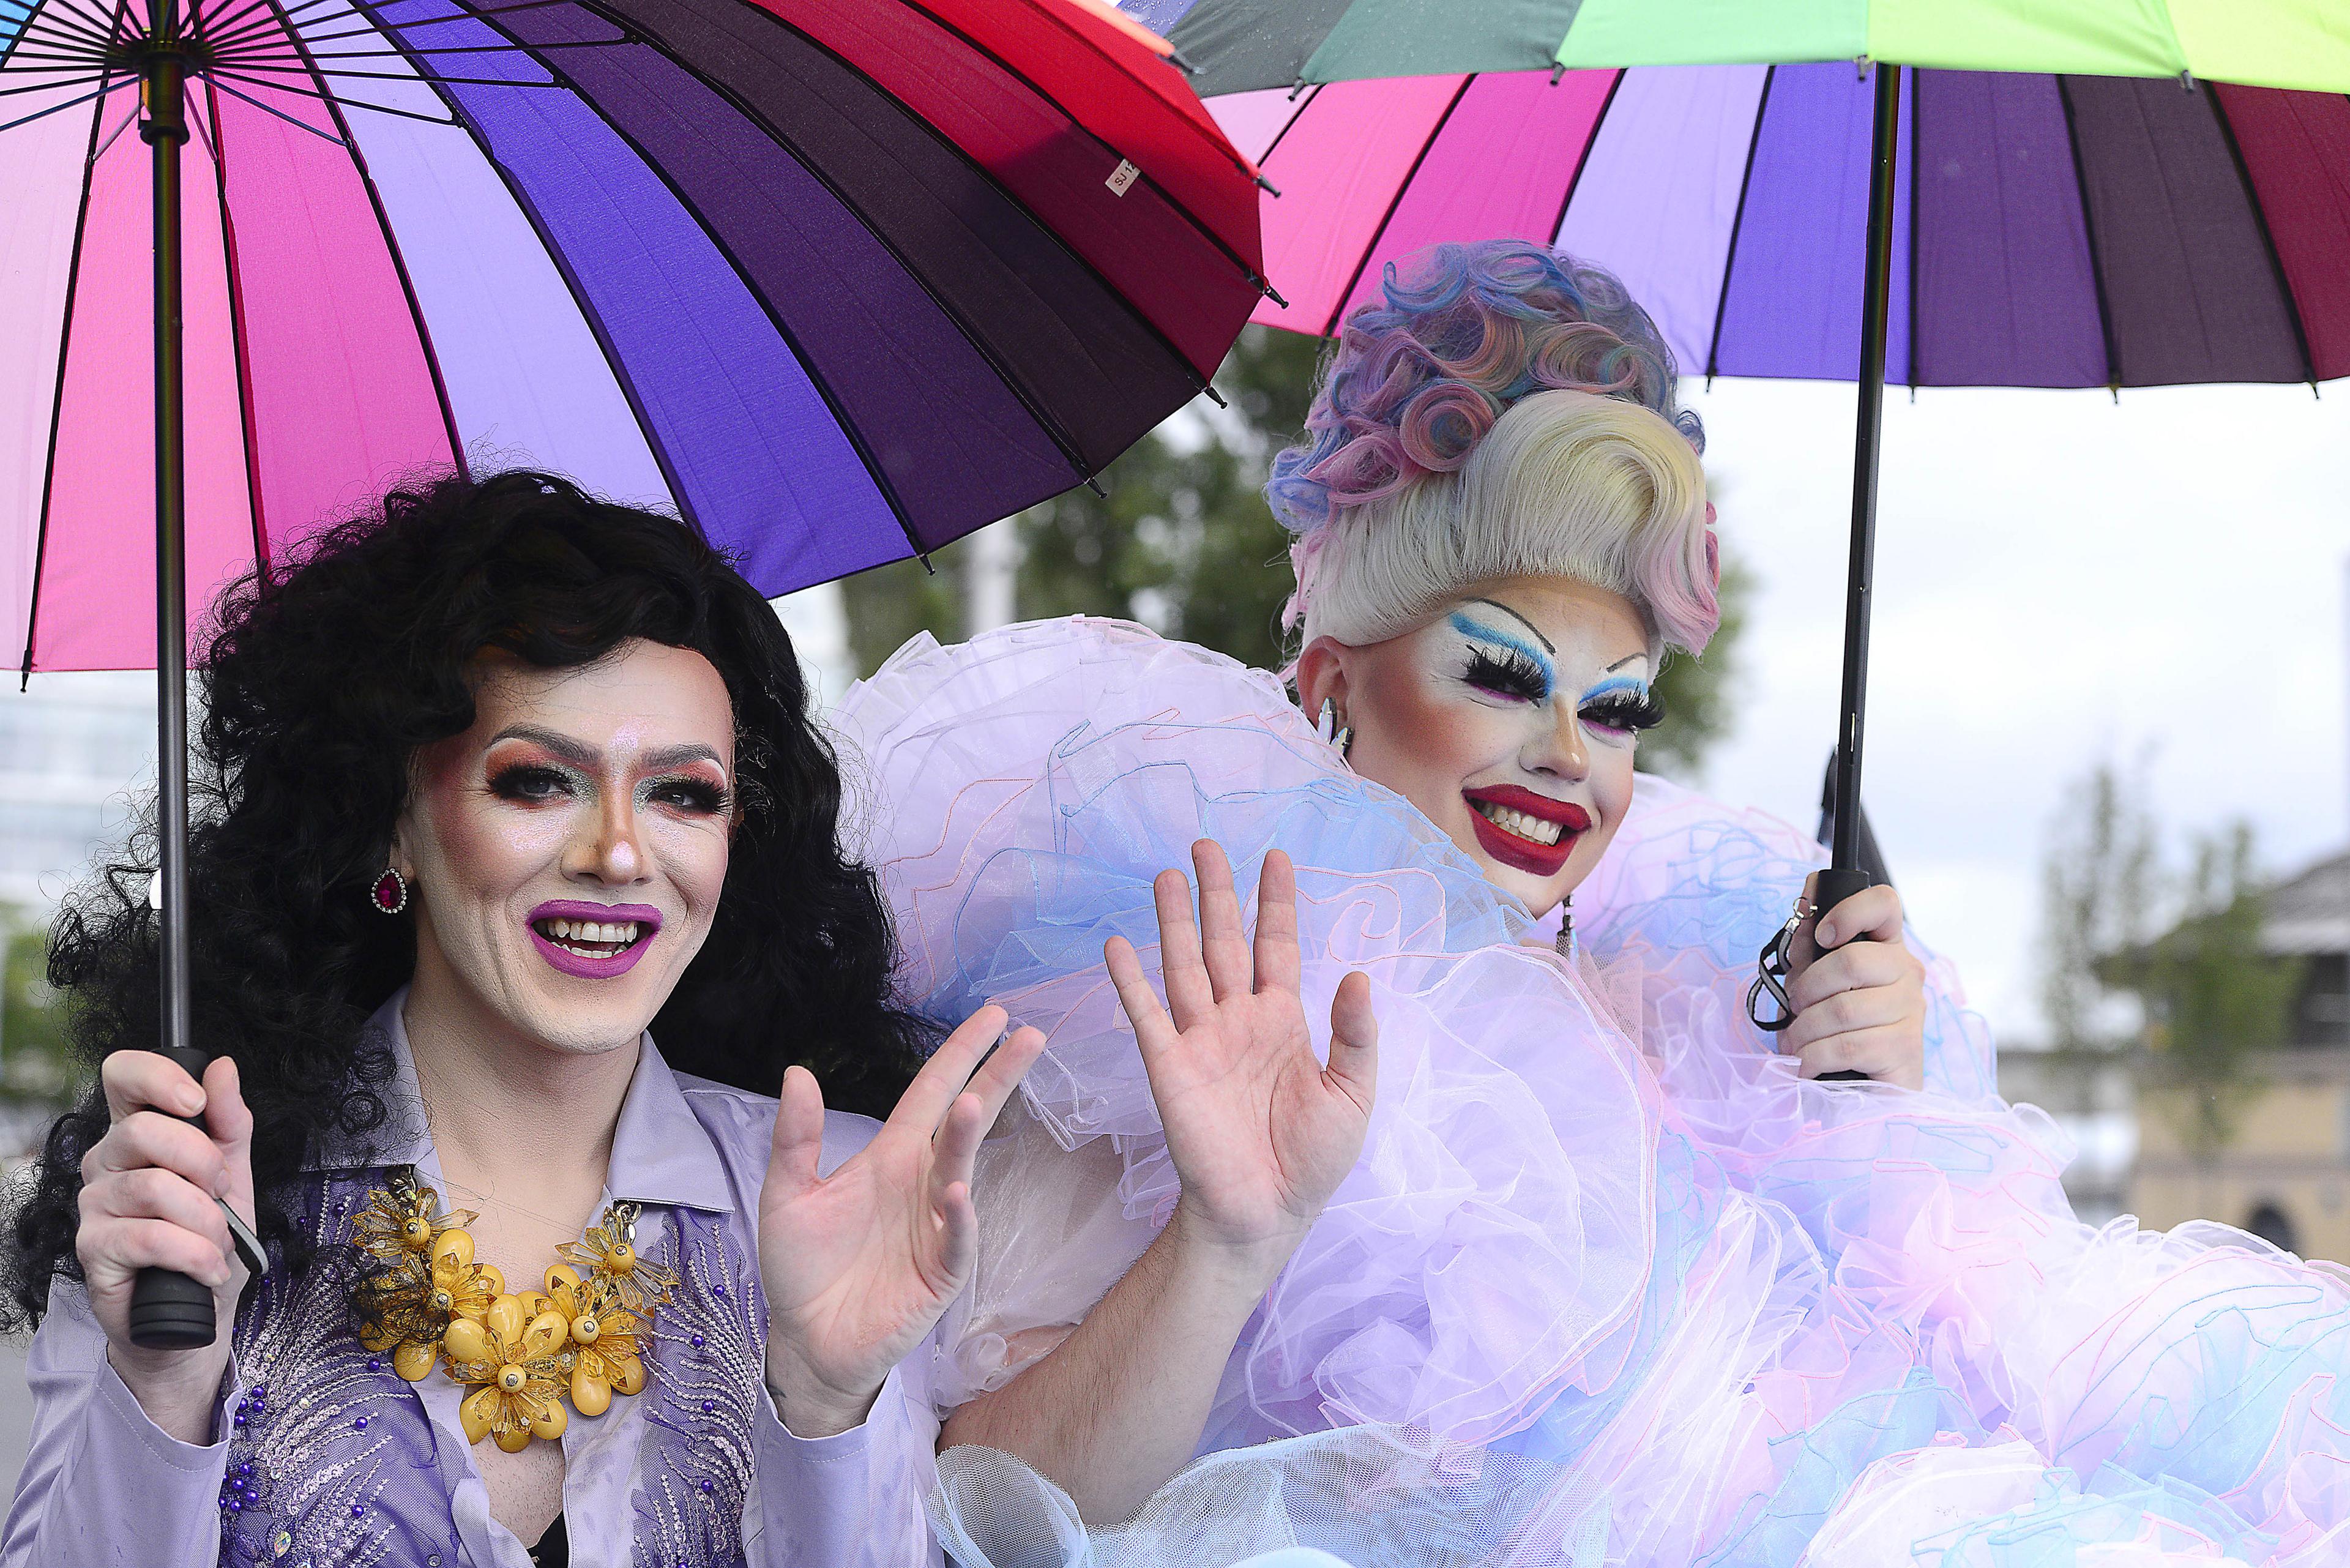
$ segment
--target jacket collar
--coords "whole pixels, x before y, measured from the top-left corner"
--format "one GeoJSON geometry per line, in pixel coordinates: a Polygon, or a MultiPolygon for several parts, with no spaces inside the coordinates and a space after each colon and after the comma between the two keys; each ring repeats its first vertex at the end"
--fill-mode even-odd
{"type": "MultiPolygon", "coordinates": [[[[724,1168],[705,1127],[693,1113],[673,1075],[648,1033],[639,1038],[636,1068],[618,1119],[606,1185],[608,1199],[729,1213],[733,1208],[724,1168]]],[[[307,1171],[339,1171],[407,1165],[438,1170],[402,1013],[409,989],[403,986],[383,1003],[362,1028],[392,1055],[393,1074],[375,1090],[387,1113],[382,1125],[357,1134],[332,1127],[317,1140],[303,1168],[307,1171]]]]}

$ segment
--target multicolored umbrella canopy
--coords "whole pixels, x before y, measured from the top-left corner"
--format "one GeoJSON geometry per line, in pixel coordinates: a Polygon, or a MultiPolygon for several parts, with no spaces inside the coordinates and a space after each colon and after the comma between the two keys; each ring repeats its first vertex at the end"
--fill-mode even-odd
{"type": "Polygon", "coordinates": [[[1201,66],[1202,95],[1310,83],[1431,74],[1662,65],[1872,61],[1950,69],[2199,78],[2324,90],[2350,90],[2350,27],[2338,0],[1508,0],[1471,5],[1404,0],[1129,0],[1126,9],[1166,35],[1201,66]]]}
{"type": "MultiPolygon", "coordinates": [[[[1854,379],[1858,368],[1874,87],[1847,62],[1427,76],[1248,92],[1210,99],[1210,110],[1281,195],[1263,202],[1267,272],[1288,303],[1260,302],[1257,320],[1323,335],[1376,294],[1386,264],[1430,243],[1503,237],[1535,238],[1611,268],[1656,317],[1686,372],[1776,378],[1854,379]]],[[[1887,379],[1917,386],[2116,387],[2217,381],[2316,381],[2350,374],[2350,96],[2157,78],[1929,70],[1906,71],[1896,167],[1887,379]]]]}
{"type": "Polygon", "coordinates": [[[1155,38],[1087,0],[0,0],[0,662],[23,670],[152,666],[155,542],[149,149],[133,134],[142,50],[168,28],[189,61],[183,213],[188,585],[195,617],[218,585],[421,468],[536,462],[613,495],[676,509],[774,595],[931,548],[1085,480],[1203,387],[1261,294],[1254,171],[1226,144],[1155,38]]]}

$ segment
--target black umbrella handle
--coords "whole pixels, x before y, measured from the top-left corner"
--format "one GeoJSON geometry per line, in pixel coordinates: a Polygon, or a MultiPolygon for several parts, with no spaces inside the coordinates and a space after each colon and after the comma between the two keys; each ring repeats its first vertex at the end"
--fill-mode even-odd
{"type": "MultiPolygon", "coordinates": [[[[1873,879],[1866,869],[1831,866],[1817,871],[1813,895],[1814,909],[1824,915],[1853,896],[1873,885],[1873,879]]],[[[1818,1082],[1868,1081],[1868,1075],[1853,1069],[1820,1074],[1818,1082]]],[[[1857,933],[1846,940],[1869,940],[1865,933],[1857,933]]]]}
{"type": "MultiPolygon", "coordinates": [[[[134,1282],[129,1317],[129,1329],[133,1345],[151,1349],[192,1349],[212,1345],[217,1337],[214,1295],[210,1287],[178,1271],[150,1267],[140,1271],[134,1282]]],[[[209,1059],[200,1051],[185,1047],[162,1047],[158,1051],[200,1081],[209,1059]]],[[[202,1116],[179,1118],[200,1128],[204,1126],[202,1116]]]]}

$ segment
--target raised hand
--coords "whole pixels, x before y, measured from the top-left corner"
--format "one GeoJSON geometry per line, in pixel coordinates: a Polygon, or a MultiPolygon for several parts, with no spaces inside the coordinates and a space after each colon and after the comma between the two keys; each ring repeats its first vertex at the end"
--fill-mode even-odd
{"type": "Polygon", "coordinates": [[[171,1059],[154,1052],[124,1049],[105,1057],[99,1073],[112,1126],[83,1158],[77,1250],[93,1315],[108,1338],[109,1362],[157,1427],[186,1442],[208,1445],[224,1370],[227,1365],[235,1304],[248,1276],[233,1250],[217,1199],[226,1199],[250,1226],[255,1212],[250,1159],[253,1117],[241,1097],[236,1063],[224,1055],[210,1064],[200,1085],[171,1059]],[[132,1344],[128,1330],[130,1298],[138,1271],[150,1266],[179,1271],[213,1288],[219,1333],[212,1345],[184,1350],[151,1350],[132,1344]],[[204,1126],[191,1126],[174,1118],[202,1114],[204,1126]]]}
{"type": "MultiPolygon", "coordinates": [[[[1794,1021],[1781,1038],[1780,1052],[1798,1056],[1801,1075],[1808,1079],[1836,1071],[1857,1071],[1876,1079],[1914,1089],[1923,1087],[1924,965],[1903,941],[1903,917],[1898,892],[1881,884],[1865,889],[1801,924],[1789,948],[1789,999],[1796,1010],[1794,1021]]],[[[1805,883],[1808,902],[1816,878],[1805,883]]]]}
{"type": "Polygon", "coordinates": [[[1023,1028],[997,1045],[1007,1019],[1002,1008],[988,1006],[972,1015],[932,1054],[873,1140],[826,1177],[817,1173],[825,1122],[821,1092],[813,1075],[797,1065],[786,1070],[760,1206],[758,1253],[770,1318],[765,1377],[788,1428],[804,1438],[827,1435],[859,1425],[889,1373],[925,1335],[968,1282],[976,1256],[976,1219],[969,1189],[982,1139],[1045,1043],[1038,1030],[1023,1028]]]}
{"type": "Polygon", "coordinates": [[[1114,937],[1104,954],[1121,1002],[1133,1026],[1182,1189],[1173,1223],[1200,1241],[1277,1271],[1361,1154],[1375,1093],[1378,1032],[1366,976],[1347,975],[1333,999],[1328,1066],[1315,1058],[1302,1005],[1295,874],[1285,854],[1271,851],[1262,867],[1253,954],[1245,940],[1231,868],[1221,846],[1204,838],[1192,846],[1199,884],[1199,920],[1193,921],[1191,888],[1179,870],[1162,872],[1154,888],[1168,1008],[1160,1008],[1131,944],[1114,937]]]}

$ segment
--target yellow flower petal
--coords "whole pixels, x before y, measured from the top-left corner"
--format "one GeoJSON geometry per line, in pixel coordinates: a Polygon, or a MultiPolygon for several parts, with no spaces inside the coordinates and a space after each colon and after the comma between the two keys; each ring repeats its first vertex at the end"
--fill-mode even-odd
{"type": "Polygon", "coordinates": [[[646,1372],[641,1361],[633,1356],[619,1357],[608,1355],[603,1357],[611,1375],[611,1382],[616,1392],[632,1397],[641,1391],[646,1383],[646,1372]]]}
{"type": "Polygon", "coordinates": [[[489,1335],[480,1324],[462,1317],[452,1321],[443,1335],[442,1345],[445,1352],[458,1362],[479,1363],[488,1360],[493,1354],[489,1335]]]}
{"type": "Polygon", "coordinates": [[[437,1359],[436,1345],[426,1342],[411,1341],[401,1345],[394,1354],[393,1362],[394,1370],[402,1378],[411,1382],[421,1381],[431,1372],[437,1359]]]}
{"type": "Polygon", "coordinates": [[[474,1253],[473,1242],[468,1231],[461,1229],[450,1229],[442,1232],[433,1243],[432,1254],[436,1273],[445,1268],[454,1273],[472,1264],[474,1253]]]}
{"type": "Polygon", "coordinates": [[[570,1384],[571,1402],[584,1417],[598,1417],[609,1407],[612,1396],[611,1385],[603,1377],[597,1375],[584,1362],[573,1370],[570,1384]]]}
{"type": "Polygon", "coordinates": [[[545,1359],[564,1344],[568,1334],[570,1325],[559,1312],[547,1310],[540,1313],[528,1324],[521,1338],[521,1355],[525,1361],[545,1359]]]}
{"type": "Polygon", "coordinates": [[[494,1440],[501,1450],[510,1453],[518,1453],[528,1447],[533,1438],[532,1429],[525,1424],[508,1431],[497,1432],[494,1440]]]}
{"type": "Polygon", "coordinates": [[[468,1397],[460,1406],[461,1423],[470,1443],[477,1443],[492,1430],[502,1397],[495,1386],[484,1386],[468,1397]]]}
{"type": "Polygon", "coordinates": [[[492,1303],[485,1314],[483,1322],[489,1332],[500,1340],[510,1343],[518,1340],[533,1314],[526,1313],[520,1298],[511,1293],[501,1293],[492,1303]]]}
{"type": "Polygon", "coordinates": [[[530,1419],[528,1428],[532,1435],[541,1439],[552,1441],[559,1439],[567,1428],[568,1414],[567,1409],[559,1398],[545,1400],[538,1411],[530,1419]]]}

